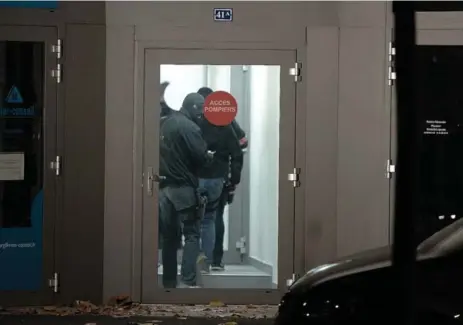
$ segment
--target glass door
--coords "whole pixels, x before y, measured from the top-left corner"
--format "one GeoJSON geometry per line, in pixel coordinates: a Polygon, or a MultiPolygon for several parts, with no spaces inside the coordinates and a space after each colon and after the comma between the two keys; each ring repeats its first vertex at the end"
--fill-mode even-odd
{"type": "Polygon", "coordinates": [[[145,48],[141,56],[143,61],[143,145],[142,296],[143,302],[169,301],[176,302],[220,299],[227,302],[247,300],[277,302],[293,272],[294,214],[294,188],[288,177],[295,165],[295,113],[296,107],[294,78],[288,74],[296,59],[296,51],[245,50],[162,50],[145,48]],[[200,203],[203,198],[207,199],[202,212],[200,203]]]}
{"type": "Polygon", "coordinates": [[[51,52],[51,47],[56,41],[57,34],[55,28],[41,27],[0,27],[0,266],[0,304],[43,304],[52,302],[53,289],[48,286],[48,279],[52,277],[54,265],[54,254],[53,250],[55,213],[55,171],[49,168],[49,164],[56,156],[56,101],[57,93],[56,82],[48,72],[56,66],[56,54],[51,52]]]}

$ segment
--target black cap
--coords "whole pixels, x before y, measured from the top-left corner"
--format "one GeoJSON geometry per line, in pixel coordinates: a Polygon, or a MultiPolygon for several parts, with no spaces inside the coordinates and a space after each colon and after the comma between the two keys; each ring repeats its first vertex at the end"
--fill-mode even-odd
{"type": "Polygon", "coordinates": [[[213,92],[214,91],[210,88],[206,87],[203,87],[201,88],[196,92],[201,95],[205,98],[213,92]]]}
{"type": "Polygon", "coordinates": [[[185,98],[182,104],[182,108],[186,110],[192,117],[196,117],[202,114],[204,103],[204,97],[197,93],[189,93],[185,98]]]}

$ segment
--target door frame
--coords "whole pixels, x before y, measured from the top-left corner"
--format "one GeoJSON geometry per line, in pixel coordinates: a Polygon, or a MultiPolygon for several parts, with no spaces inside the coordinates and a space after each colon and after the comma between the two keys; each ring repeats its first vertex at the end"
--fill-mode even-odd
{"type": "Polygon", "coordinates": [[[57,205],[56,177],[54,171],[49,168],[49,162],[54,160],[57,153],[57,107],[58,89],[56,81],[51,75],[50,70],[56,66],[57,62],[56,54],[51,52],[51,46],[55,44],[58,37],[58,28],[45,26],[22,26],[0,25],[0,41],[7,41],[38,42],[44,42],[44,65],[43,76],[44,98],[43,106],[44,110],[43,121],[44,150],[43,179],[43,189],[44,196],[43,203],[42,261],[43,275],[43,288],[39,291],[17,291],[1,292],[0,297],[0,305],[6,306],[11,305],[40,305],[53,303],[54,295],[53,290],[48,285],[48,281],[52,276],[55,269],[55,232],[57,205]]]}
{"type": "MultiPolygon", "coordinates": [[[[286,223],[293,230],[285,234],[291,233],[292,240],[285,243],[280,233],[279,240],[279,290],[251,289],[208,289],[186,290],[166,290],[158,287],[157,280],[149,280],[148,269],[157,276],[156,254],[157,238],[143,236],[143,226],[157,230],[157,221],[151,220],[148,227],[143,221],[143,169],[144,131],[143,127],[144,119],[144,107],[145,103],[144,88],[148,86],[144,84],[145,68],[145,52],[161,50],[177,51],[179,56],[175,61],[166,59],[164,63],[191,64],[222,64],[226,63],[230,65],[257,64],[268,64],[281,65],[283,60],[262,58],[263,51],[259,54],[256,50],[265,50],[270,55],[272,51],[285,51],[291,59],[291,66],[282,66],[281,75],[297,61],[299,52],[296,47],[284,48],[277,46],[268,46],[268,44],[187,42],[178,47],[178,42],[170,42],[138,41],[135,48],[136,55],[135,74],[135,121],[134,194],[133,263],[133,292],[143,303],[154,303],[158,302],[169,303],[207,303],[213,298],[228,303],[277,303],[286,287],[286,278],[295,272],[294,256],[300,256],[302,247],[295,248],[296,236],[294,227],[301,222],[296,223],[297,216],[286,223]],[[243,55],[234,60],[232,58],[226,62],[214,51],[242,51],[243,55]],[[142,261],[142,247],[153,247],[151,262],[142,261]],[[178,50],[189,51],[202,51],[202,59],[190,59],[178,50]],[[282,264],[282,254],[284,250],[286,257],[286,264],[282,264]],[[136,277],[141,274],[141,278],[136,277]],[[144,288],[142,292],[142,282],[144,288]]],[[[296,111],[298,107],[297,103],[299,98],[296,94],[300,86],[296,83],[292,84],[288,82],[280,86],[292,88],[281,92],[294,92],[294,114],[293,127],[297,127],[296,111]]],[[[280,148],[291,147],[296,156],[297,141],[296,132],[292,129],[294,136],[291,142],[280,143],[280,148]]],[[[295,206],[295,194],[291,194],[291,205],[282,209],[296,216],[295,211],[302,211],[295,206]]],[[[291,169],[287,172],[280,164],[280,198],[282,193],[281,186],[287,178],[287,174],[296,166],[292,164],[291,169]]],[[[150,83],[149,88],[160,86],[157,78],[150,83]]],[[[280,213],[279,229],[284,229],[281,224],[282,220],[280,213]]],[[[159,65],[155,70],[159,73],[159,65]]],[[[287,181],[288,188],[292,184],[287,181]]],[[[293,164],[298,164],[296,158],[293,164]]],[[[154,132],[153,137],[158,133],[154,132]]]]}

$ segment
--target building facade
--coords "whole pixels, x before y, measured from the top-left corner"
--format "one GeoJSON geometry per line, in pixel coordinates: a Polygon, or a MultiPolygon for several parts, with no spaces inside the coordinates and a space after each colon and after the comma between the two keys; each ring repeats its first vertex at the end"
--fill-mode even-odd
{"type": "MultiPolygon", "coordinates": [[[[217,299],[230,303],[275,303],[290,280],[313,266],[352,253],[389,244],[390,238],[394,156],[393,71],[392,14],[389,2],[201,2],[61,2],[41,7],[0,7],[0,46],[1,71],[4,153],[0,160],[3,175],[2,202],[15,202],[3,209],[0,242],[0,263],[8,267],[0,272],[0,304],[42,304],[88,300],[100,303],[115,295],[130,295],[135,302],[202,303],[217,299]],[[159,165],[159,82],[171,81],[166,94],[172,107],[178,107],[177,99],[203,85],[229,92],[239,101],[237,120],[248,135],[250,144],[236,197],[225,213],[225,272],[203,276],[204,290],[167,290],[159,286],[162,267],[158,251],[157,169],[159,165]],[[20,210],[12,196],[27,193],[31,208],[20,210]],[[213,9],[232,9],[232,21],[216,21],[229,11],[213,9]],[[24,216],[23,221],[15,221],[16,214],[24,216]]],[[[461,14],[425,12],[418,14],[418,42],[422,45],[459,45],[463,44],[461,14]]]]}

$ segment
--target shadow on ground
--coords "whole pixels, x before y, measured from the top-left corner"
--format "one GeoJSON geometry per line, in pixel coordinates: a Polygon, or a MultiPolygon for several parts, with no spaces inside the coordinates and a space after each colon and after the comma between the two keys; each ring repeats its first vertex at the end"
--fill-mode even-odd
{"type": "Polygon", "coordinates": [[[109,316],[89,316],[85,315],[73,316],[53,316],[31,315],[2,315],[0,318],[0,325],[220,325],[269,325],[273,324],[273,319],[244,319],[240,318],[236,319],[198,318],[176,317],[139,317],[117,318],[109,316]]]}

